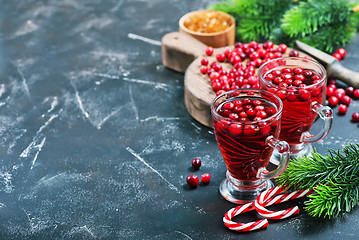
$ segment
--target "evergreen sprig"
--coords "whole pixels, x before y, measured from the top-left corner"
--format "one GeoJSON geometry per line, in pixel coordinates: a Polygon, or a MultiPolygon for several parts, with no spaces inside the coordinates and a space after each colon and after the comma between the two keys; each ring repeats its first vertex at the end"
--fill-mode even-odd
{"type": "Polygon", "coordinates": [[[328,25],[333,24],[344,27],[343,23],[347,24],[350,14],[349,3],[345,0],[309,0],[305,2],[300,2],[298,6],[293,7],[284,14],[282,18],[282,22],[281,27],[284,32],[291,37],[303,37],[309,34],[311,34],[317,31],[322,27],[328,27],[328,25]]]}
{"type": "Polygon", "coordinates": [[[330,53],[339,46],[343,46],[352,40],[359,27],[359,12],[354,13],[352,9],[359,1],[343,0],[273,0],[268,1],[256,0],[224,0],[210,6],[211,9],[219,10],[229,13],[236,19],[237,41],[248,42],[253,41],[262,42],[270,40],[276,43],[285,43],[292,47],[295,40],[300,40],[314,47],[330,53]]]}
{"type": "Polygon", "coordinates": [[[278,178],[280,185],[285,185],[290,188],[299,189],[313,189],[314,193],[309,196],[309,200],[305,202],[305,208],[311,216],[335,217],[344,212],[350,212],[353,208],[359,204],[359,144],[350,144],[337,151],[328,149],[328,156],[323,156],[315,151],[310,157],[305,156],[299,158],[295,161],[291,162],[285,172],[278,178]]]}
{"type": "Polygon", "coordinates": [[[238,40],[245,42],[256,41],[262,41],[270,37],[273,29],[279,26],[281,17],[287,9],[289,9],[293,4],[297,4],[291,0],[274,0],[270,1],[254,0],[226,0],[215,4],[210,7],[212,9],[226,12],[232,15],[236,19],[237,31],[237,36],[238,40]]]}
{"type": "Polygon", "coordinates": [[[307,0],[309,1],[303,2],[287,11],[283,16],[281,20],[281,28],[284,33],[293,39],[298,39],[308,44],[328,52],[332,52],[336,46],[344,45],[352,39],[356,32],[356,28],[350,21],[352,13],[347,0],[307,0]]]}

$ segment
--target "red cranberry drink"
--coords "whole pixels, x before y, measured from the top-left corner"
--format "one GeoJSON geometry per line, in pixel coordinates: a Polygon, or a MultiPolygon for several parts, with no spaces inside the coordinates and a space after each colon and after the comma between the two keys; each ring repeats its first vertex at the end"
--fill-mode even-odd
{"type": "Polygon", "coordinates": [[[278,97],[271,93],[262,90],[254,89],[239,89],[222,94],[215,98],[211,105],[211,109],[214,131],[218,145],[227,167],[227,178],[220,184],[220,192],[227,200],[237,203],[243,203],[255,200],[258,195],[263,191],[273,186],[269,179],[277,176],[285,170],[289,157],[289,146],[286,142],[277,140],[280,130],[280,119],[282,111],[282,102],[278,97]],[[273,149],[277,149],[282,155],[278,168],[270,172],[266,168],[269,162],[273,149]]]}
{"type": "Polygon", "coordinates": [[[329,133],[332,122],[332,109],[321,105],[325,99],[326,77],[326,71],[319,63],[311,59],[292,57],[286,57],[272,60],[261,66],[259,70],[260,84],[261,88],[277,95],[283,101],[283,108],[280,134],[279,139],[289,143],[292,157],[309,153],[312,149],[308,143],[316,142],[322,139],[329,133]],[[318,134],[312,136],[309,132],[318,114],[324,121],[324,126],[318,134]]]}

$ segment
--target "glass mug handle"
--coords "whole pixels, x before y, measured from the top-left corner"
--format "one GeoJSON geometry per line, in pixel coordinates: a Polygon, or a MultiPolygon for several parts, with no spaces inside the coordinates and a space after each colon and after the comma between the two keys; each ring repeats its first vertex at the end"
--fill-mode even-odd
{"type": "Polygon", "coordinates": [[[263,168],[259,171],[258,172],[257,177],[263,179],[268,179],[276,177],[283,173],[284,171],[287,167],[289,162],[290,156],[290,148],[288,143],[284,141],[280,141],[273,137],[274,136],[268,136],[266,140],[266,144],[271,147],[278,150],[279,154],[281,155],[280,160],[278,166],[275,170],[269,171],[267,169],[263,168]]]}
{"type": "Polygon", "coordinates": [[[324,106],[314,101],[311,105],[311,110],[318,114],[320,118],[324,121],[324,123],[323,127],[319,133],[315,135],[311,135],[308,131],[302,133],[301,140],[301,142],[308,143],[312,143],[320,140],[327,136],[331,128],[333,119],[333,113],[331,108],[327,106],[324,106]]]}

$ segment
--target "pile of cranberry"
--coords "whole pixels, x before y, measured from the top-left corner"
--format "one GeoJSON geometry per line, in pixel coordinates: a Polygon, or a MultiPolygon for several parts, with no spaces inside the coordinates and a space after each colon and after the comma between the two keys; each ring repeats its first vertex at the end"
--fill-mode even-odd
{"type": "MultiPolygon", "coordinates": [[[[234,49],[228,49],[223,53],[219,53],[215,56],[217,61],[210,63],[206,57],[201,60],[201,65],[200,70],[202,74],[207,74],[211,82],[212,89],[216,92],[216,95],[220,95],[224,92],[241,88],[254,88],[259,89],[259,79],[256,73],[256,68],[260,67],[264,63],[272,59],[282,57],[287,50],[287,45],[283,44],[280,44],[275,48],[273,42],[269,41],[263,44],[253,41],[249,43],[241,43],[237,42],[234,47],[234,49]],[[233,66],[228,72],[221,67],[220,63],[227,61],[233,66]],[[244,66],[242,62],[247,59],[250,59],[244,66]]],[[[206,50],[206,56],[212,56],[214,52],[213,47],[208,47],[206,50]]],[[[292,50],[288,55],[295,57],[299,56],[298,51],[292,50]]]]}
{"type": "MultiPolygon", "coordinates": [[[[275,58],[280,58],[287,50],[287,46],[284,44],[279,44],[276,48],[273,43],[274,42],[269,41],[262,44],[253,41],[249,43],[236,43],[233,49],[228,49],[223,53],[219,53],[215,56],[217,61],[210,62],[207,58],[201,59],[201,63],[200,72],[205,75],[208,75],[213,90],[217,96],[227,91],[243,88],[252,88],[259,89],[259,78],[256,73],[256,68],[260,67],[263,63],[275,58]],[[228,71],[224,70],[221,64],[223,62],[229,62],[233,67],[228,71]],[[245,59],[250,59],[244,66],[243,63],[245,59]]],[[[329,80],[326,92],[329,106],[336,107],[339,103],[338,112],[343,115],[346,113],[352,98],[359,99],[359,89],[355,89],[352,87],[347,87],[346,89],[338,88],[335,80],[329,80]]],[[[346,49],[340,48],[335,51],[332,56],[341,61],[346,55],[346,49]]],[[[291,84],[295,86],[297,85],[304,84],[302,79],[291,79],[291,84]]],[[[359,112],[352,113],[352,122],[359,122],[359,112]]],[[[208,46],[205,52],[207,56],[212,56],[214,53],[214,49],[208,46]]],[[[299,52],[292,49],[288,56],[295,57],[299,57],[299,52]]],[[[284,82],[284,83],[278,82],[278,84],[289,84],[284,82]]],[[[274,81],[280,81],[280,78],[274,81]]],[[[301,78],[301,76],[296,77],[301,78]]]]}
{"type": "MultiPolygon", "coordinates": [[[[359,99],[359,89],[355,89],[352,87],[342,88],[338,87],[336,80],[332,79],[331,78],[328,82],[326,90],[326,94],[328,102],[328,105],[332,107],[333,108],[339,105],[338,108],[338,113],[342,115],[346,114],[347,111],[350,104],[352,100],[352,98],[357,99],[359,99]]],[[[346,57],[346,50],[342,48],[341,48],[331,55],[334,57],[339,61],[346,57]]],[[[352,121],[355,122],[359,122],[359,112],[356,112],[352,114],[352,121]]]]}

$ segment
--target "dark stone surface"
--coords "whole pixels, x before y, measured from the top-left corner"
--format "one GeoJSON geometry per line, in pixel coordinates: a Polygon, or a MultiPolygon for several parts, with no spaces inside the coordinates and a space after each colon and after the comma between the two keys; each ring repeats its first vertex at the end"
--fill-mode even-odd
{"type": "MultiPolygon", "coordinates": [[[[242,234],[227,230],[221,221],[224,213],[235,205],[223,200],[218,191],[218,186],[225,176],[225,166],[222,160],[211,129],[201,126],[187,112],[184,105],[183,75],[164,68],[161,63],[160,40],[165,33],[178,30],[178,19],[189,11],[205,8],[211,1],[173,0],[134,1],[130,0],[86,1],[55,0],[43,1],[10,1],[2,0],[0,6],[0,227],[0,239],[343,239],[358,239],[359,221],[358,210],[334,220],[312,219],[303,210],[298,217],[271,223],[266,230],[242,234]],[[185,182],[186,176],[192,172],[190,162],[195,157],[202,158],[203,166],[196,174],[210,173],[212,177],[210,185],[189,189],[185,182]]],[[[332,131],[326,139],[314,145],[320,153],[325,153],[327,146],[338,150],[344,144],[358,141],[358,125],[350,122],[351,113],[359,110],[359,101],[353,101],[346,116],[335,115],[332,131]]],[[[357,35],[353,42],[347,47],[348,55],[342,64],[354,70],[359,70],[359,39],[357,35]]],[[[239,221],[256,220],[257,216],[252,213],[235,219],[239,221]]],[[[291,206],[296,203],[303,208],[303,200],[287,203],[291,206]]],[[[320,127],[320,122],[315,122],[314,130],[320,127]]]]}

